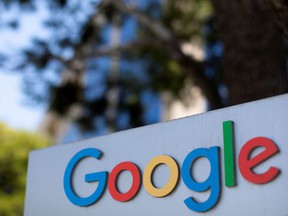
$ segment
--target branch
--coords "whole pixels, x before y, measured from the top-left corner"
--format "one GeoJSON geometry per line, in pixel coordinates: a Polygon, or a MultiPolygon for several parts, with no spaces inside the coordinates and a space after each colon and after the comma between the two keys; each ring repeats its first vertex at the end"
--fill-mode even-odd
{"type": "Polygon", "coordinates": [[[77,57],[74,57],[70,59],[66,59],[61,56],[54,55],[50,55],[51,58],[58,61],[64,65],[69,68],[69,64],[74,60],[78,59],[79,60],[83,60],[87,58],[95,58],[99,57],[108,56],[119,55],[117,54],[122,53],[129,52],[135,50],[135,48],[140,48],[152,46],[158,46],[162,47],[163,45],[162,41],[154,40],[137,40],[139,41],[135,41],[128,43],[115,46],[107,47],[103,47],[84,54],[78,54],[77,57]]]}
{"type": "MultiPolygon", "coordinates": [[[[117,54],[120,52],[128,52],[132,50],[136,47],[155,46],[160,46],[164,48],[168,53],[173,60],[178,62],[182,67],[184,72],[193,80],[195,84],[201,88],[208,101],[210,102],[211,109],[214,109],[222,107],[222,103],[217,87],[216,83],[205,77],[202,63],[198,62],[190,57],[184,54],[179,46],[179,41],[174,36],[172,32],[158,21],[152,19],[148,16],[136,8],[128,6],[120,0],[105,0],[98,5],[98,11],[106,4],[111,4],[117,9],[122,12],[130,15],[135,17],[138,22],[153,32],[156,37],[157,38],[153,38],[153,41],[136,41],[122,45],[94,50],[86,54],[79,54],[73,58],[81,59],[104,56],[113,55],[117,54]]],[[[65,62],[60,59],[62,63],[65,62]]]]}
{"type": "Polygon", "coordinates": [[[173,36],[170,30],[163,25],[158,21],[151,18],[141,11],[136,8],[131,6],[127,6],[122,0],[107,0],[103,2],[105,2],[108,4],[110,3],[120,11],[124,13],[129,14],[135,17],[141,24],[149,29],[156,35],[161,39],[165,41],[168,41],[173,39],[173,36]]]}
{"type": "Polygon", "coordinates": [[[103,47],[88,53],[78,57],[82,59],[88,58],[106,56],[112,56],[121,53],[129,52],[135,50],[135,48],[139,48],[155,46],[159,46],[163,45],[162,42],[163,41],[153,40],[137,40],[139,41],[134,41],[129,43],[123,44],[118,45],[113,47],[103,47]]]}
{"type": "Polygon", "coordinates": [[[177,57],[178,59],[179,64],[183,66],[182,67],[188,76],[194,81],[196,85],[200,87],[203,93],[206,97],[210,104],[210,109],[212,110],[222,108],[223,106],[221,98],[218,92],[218,88],[217,83],[212,80],[207,78],[204,74],[203,72],[204,70],[204,66],[202,62],[199,62],[195,61],[188,56],[184,54],[180,49],[177,54],[181,55],[177,57]]]}
{"type": "Polygon", "coordinates": [[[180,43],[170,30],[156,20],[154,20],[139,10],[134,7],[130,7],[125,4],[122,0],[107,0],[103,2],[110,3],[120,11],[131,15],[135,17],[137,21],[154,33],[156,37],[166,44],[163,46],[168,52],[172,59],[178,62],[182,66],[184,70],[187,74],[202,90],[207,99],[210,103],[211,109],[214,109],[223,107],[220,96],[218,92],[217,85],[206,77],[204,76],[202,64],[184,54],[179,46],[180,43]]]}
{"type": "MultiPolygon", "coordinates": [[[[154,40],[152,41],[148,40],[143,41],[136,41],[120,45],[113,47],[102,48],[86,54],[80,55],[76,58],[79,60],[83,60],[87,58],[95,58],[103,56],[112,56],[120,53],[133,51],[136,48],[154,46],[164,47],[167,51],[172,59],[177,62],[182,66],[183,70],[195,83],[197,85],[202,89],[203,93],[210,102],[211,109],[216,109],[222,107],[221,99],[218,93],[217,85],[213,81],[208,79],[203,73],[203,66],[202,62],[198,62],[192,59],[188,56],[183,53],[178,47],[172,46],[165,46],[164,41],[154,40]]],[[[72,65],[71,63],[76,60],[75,58],[70,60],[66,60],[61,57],[57,56],[51,56],[55,59],[61,62],[68,68],[73,71],[72,65]]]]}

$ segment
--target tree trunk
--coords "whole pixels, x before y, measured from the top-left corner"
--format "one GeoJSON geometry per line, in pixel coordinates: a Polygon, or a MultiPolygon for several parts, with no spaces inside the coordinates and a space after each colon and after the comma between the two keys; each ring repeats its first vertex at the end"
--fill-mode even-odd
{"type": "Polygon", "coordinates": [[[211,0],[213,1],[216,18],[217,29],[224,48],[224,71],[223,77],[228,89],[228,93],[229,105],[237,104],[280,94],[286,93],[288,89],[286,62],[284,50],[284,43],[280,32],[277,28],[274,22],[273,12],[268,9],[263,2],[255,0],[238,0],[234,1],[218,0],[211,0]]]}

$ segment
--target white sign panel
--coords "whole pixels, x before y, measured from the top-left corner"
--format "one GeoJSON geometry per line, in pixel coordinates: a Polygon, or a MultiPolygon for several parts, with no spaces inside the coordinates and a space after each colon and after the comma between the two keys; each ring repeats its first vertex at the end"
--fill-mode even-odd
{"type": "Polygon", "coordinates": [[[167,216],[182,215],[237,215],[256,216],[287,215],[288,184],[288,94],[276,97],[236,106],[206,113],[173,121],[130,130],[66,145],[53,147],[32,152],[29,158],[28,175],[25,205],[25,216],[60,216],[67,215],[71,216],[110,215],[163,215],[167,216]]]}

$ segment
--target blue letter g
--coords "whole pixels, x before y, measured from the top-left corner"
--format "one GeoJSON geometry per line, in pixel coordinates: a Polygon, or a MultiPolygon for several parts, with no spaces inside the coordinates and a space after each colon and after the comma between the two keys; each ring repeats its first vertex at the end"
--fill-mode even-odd
{"type": "Polygon", "coordinates": [[[98,201],[101,196],[103,193],[106,186],[107,180],[107,172],[103,171],[94,173],[86,174],[85,179],[86,182],[92,182],[99,181],[98,186],[94,193],[88,197],[83,198],[76,195],[74,191],[73,192],[72,181],[72,177],[73,171],[75,167],[78,163],[81,160],[86,157],[94,157],[95,159],[99,159],[102,153],[98,150],[93,148],[88,148],[80,151],[76,154],[74,156],[69,162],[65,171],[64,178],[64,187],[65,193],[68,199],[74,204],[78,206],[88,206],[98,201]]]}

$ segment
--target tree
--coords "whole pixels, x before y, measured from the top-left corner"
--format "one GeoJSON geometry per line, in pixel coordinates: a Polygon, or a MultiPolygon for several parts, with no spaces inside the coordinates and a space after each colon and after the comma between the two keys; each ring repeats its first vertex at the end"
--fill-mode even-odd
{"type": "Polygon", "coordinates": [[[9,128],[3,124],[0,124],[0,204],[0,216],[23,216],[24,199],[26,182],[26,178],[28,159],[28,155],[30,151],[39,148],[48,147],[49,141],[37,135],[21,131],[17,131],[9,128]]]}
{"type": "MultiPolygon", "coordinates": [[[[63,0],[50,1],[46,6],[51,8],[51,15],[45,23],[52,33],[51,39],[35,39],[33,46],[22,51],[23,60],[17,67],[23,71],[32,71],[42,80],[46,90],[41,94],[32,87],[39,83],[39,79],[35,80],[27,79],[27,91],[37,100],[48,99],[50,110],[67,116],[79,104],[82,114],[72,117],[87,128],[94,128],[93,119],[97,116],[104,117],[108,125],[116,129],[120,129],[116,115],[126,114],[130,120],[126,127],[133,127],[145,124],[143,117],[143,105],[141,101],[142,92],[149,89],[157,94],[168,91],[175,97],[181,97],[181,92],[186,83],[199,86],[208,101],[212,109],[262,98],[287,92],[287,75],[285,49],[281,31],[286,35],[287,29],[285,22],[287,7],[279,0],[265,0],[253,1],[245,0],[229,3],[219,0],[208,1],[202,0],[158,1],[154,0],[140,2],[139,6],[133,1],[104,0],[99,3],[92,1],[78,2],[63,0]],[[216,61],[209,62],[204,59],[197,59],[184,51],[183,46],[192,41],[198,41],[198,45],[209,44],[213,47],[216,42],[221,43],[224,51],[222,55],[218,56],[216,61]],[[116,32],[130,19],[134,19],[137,23],[137,33],[134,38],[122,43],[107,43],[107,38],[103,34],[107,25],[114,28],[116,32]],[[99,70],[99,65],[90,63],[107,56],[111,58],[114,69],[105,72],[102,84],[88,86],[83,80],[87,73],[99,70]],[[136,63],[145,68],[145,73],[138,68],[133,71],[116,66],[120,71],[115,70],[115,65],[119,59],[131,65],[136,63]],[[46,79],[47,73],[52,70],[59,78],[56,83],[46,79]],[[90,98],[86,96],[87,91],[95,91],[97,96],[90,98]],[[103,94],[103,90],[109,90],[107,95],[103,94]],[[121,75],[129,74],[128,78],[121,75]]],[[[37,9],[37,2],[32,0],[18,1],[7,1],[2,4],[7,6],[18,3],[22,8],[37,9]]]]}
{"type": "Polygon", "coordinates": [[[284,42],[281,33],[274,20],[277,18],[273,11],[265,1],[235,1],[230,4],[220,0],[213,1],[217,19],[219,32],[223,42],[225,51],[224,54],[224,66],[223,75],[226,84],[229,90],[229,104],[238,104],[280,94],[287,92],[288,86],[285,49],[284,42]]]}

